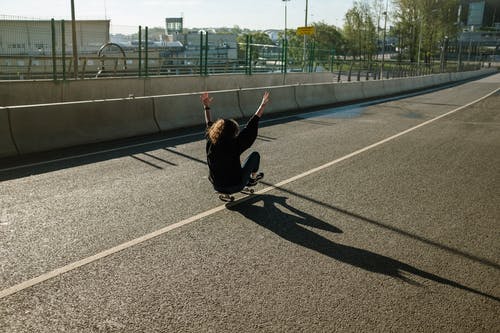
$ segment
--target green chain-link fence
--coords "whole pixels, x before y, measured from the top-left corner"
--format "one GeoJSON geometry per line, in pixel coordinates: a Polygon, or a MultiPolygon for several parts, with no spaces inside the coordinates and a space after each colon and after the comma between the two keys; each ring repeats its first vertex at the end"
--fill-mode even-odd
{"type": "MultiPolygon", "coordinates": [[[[73,51],[71,21],[26,19],[17,17],[0,16],[0,79],[6,80],[27,79],[46,79],[61,80],[75,78],[81,79],[106,77],[176,75],[208,75],[232,73],[252,75],[258,73],[325,72],[333,72],[339,81],[369,80],[393,77],[422,75],[446,71],[469,70],[486,65],[481,59],[470,55],[472,51],[464,48],[462,57],[447,61],[440,61],[430,64],[415,64],[398,61],[387,55],[384,62],[379,59],[372,61],[358,61],[331,50],[317,48],[313,38],[303,47],[289,47],[285,40],[281,39],[272,44],[253,43],[251,35],[244,36],[243,41],[234,34],[211,31],[194,31],[173,36],[165,36],[160,28],[111,26],[109,20],[94,20],[76,21],[77,65],[76,72],[73,51]]],[[[481,52],[476,46],[475,53],[481,52]]]]}

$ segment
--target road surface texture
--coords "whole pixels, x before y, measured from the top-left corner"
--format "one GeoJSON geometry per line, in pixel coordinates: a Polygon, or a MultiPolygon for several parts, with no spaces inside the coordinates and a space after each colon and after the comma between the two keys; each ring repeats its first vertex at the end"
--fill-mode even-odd
{"type": "MultiPolygon", "coordinates": [[[[74,158],[68,155],[49,162],[52,154],[38,155],[35,160],[2,161],[0,176],[0,332],[500,332],[500,74],[483,79],[421,94],[367,104],[330,108],[272,119],[264,114],[258,138],[253,148],[261,153],[265,180],[256,187],[257,194],[226,206],[217,198],[207,179],[203,134],[198,131],[167,138],[136,142],[125,147],[93,146],[74,158]]],[[[217,99],[211,109],[217,113],[217,99]]]]}

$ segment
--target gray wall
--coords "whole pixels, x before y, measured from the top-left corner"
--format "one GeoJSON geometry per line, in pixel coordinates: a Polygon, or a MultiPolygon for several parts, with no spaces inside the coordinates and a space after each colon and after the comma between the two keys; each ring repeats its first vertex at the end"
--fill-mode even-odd
{"type": "MultiPolygon", "coordinates": [[[[165,131],[174,129],[204,124],[204,117],[199,97],[200,86],[191,88],[195,92],[138,97],[28,105],[22,105],[0,108],[0,157],[44,151],[66,147],[165,131]]],[[[269,77],[263,76],[262,86],[237,89],[220,89],[211,93],[217,102],[217,108],[214,107],[215,117],[231,117],[236,118],[247,117],[254,113],[260,102],[263,92],[267,90],[271,95],[271,102],[266,109],[266,113],[272,113],[302,109],[308,107],[360,100],[402,93],[410,91],[468,79],[496,72],[495,68],[469,72],[449,73],[417,77],[344,83],[311,83],[268,86],[269,77]]],[[[81,81],[79,89],[84,93],[89,88],[93,94],[103,93],[91,85],[92,81],[81,81]]],[[[121,88],[130,88],[121,80],[117,80],[115,87],[104,93],[118,93],[121,88]]],[[[179,81],[178,86],[187,85],[182,89],[189,89],[190,85],[179,81]]],[[[234,83],[223,80],[221,85],[234,83]]],[[[202,86],[203,78],[197,78],[202,86]]],[[[157,87],[148,90],[157,92],[157,87]]],[[[259,76],[251,76],[255,81],[259,76]]],[[[259,84],[257,80],[254,85],[259,84]]]]}

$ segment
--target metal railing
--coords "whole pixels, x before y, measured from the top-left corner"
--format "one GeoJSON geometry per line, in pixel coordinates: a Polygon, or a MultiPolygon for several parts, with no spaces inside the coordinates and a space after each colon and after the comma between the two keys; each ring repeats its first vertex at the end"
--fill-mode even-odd
{"type": "Polygon", "coordinates": [[[433,61],[426,63],[413,63],[396,60],[397,56],[392,57],[388,56],[385,61],[353,59],[330,50],[318,49],[312,39],[305,47],[289,47],[285,40],[281,40],[274,44],[264,44],[254,43],[250,34],[231,45],[217,42],[218,38],[205,31],[199,31],[199,37],[187,43],[171,46],[167,43],[151,41],[148,35],[148,27],[138,27],[135,41],[131,39],[125,44],[110,42],[109,34],[87,30],[86,34],[96,34],[91,38],[81,38],[87,41],[80,50],[78,56],[77,77],[74,76],[74,60],[69,39],[70,29],[65,29],[67,22],[50,20],[31,23],[30,28],[3,22],[12,31],[11,42],[7,43],[12,52],[5,52],[0,49],[0,80],[27,80],[48,79],[57,80],[102,78],[109,77],[140,77],[182,75],[244,74],[249,75],[260,73],[293,73],[330,72],[336,75],[338,81],[376,80],[397,77],[425,75],[434,73],[472,70],[491,65],[489,59],[478,55],[471,57],[471,50],[462,50],[468,57],[456,57],[436,54],[433,61]],[[37,43],[35,34],[39,34],[37,43]]]}
{"type": "MultiPolygon", "coordinates": [[[[284,73],[282,61],[275,59],[260,59],[251,63],[244,59],[209,59],[201,61],[197,58],[166,58],[149,55],[147,59],[139,59],[138,54],[132,55],[128,54],[127,58],[119,57],[78,56],[78,79],[121,77],[188,75],[243,74],[251,75],[261,73],[284,73]]],[[[491,63],[479,62],[463,63],[459,66],[457,62],[447,62],[444,67],[438,62],[430,64],[420,64],[408,62],[385,61],[382,68],[381,61],[336,60],[327,63],[314,61],[311,66],[304,68],[302,64],[289,63],[285,73],[309,72],[330,72],[337,76],[338,81],[378,80],[399,77],[418,76],[446,72],[466,71],[489,67],[491,63]]],[[[68,79],[73,69],[73,59],[68,57],[55,56],[0,56],[0,80],[32,80],[43,79],[64,80],[68,79]]]]}

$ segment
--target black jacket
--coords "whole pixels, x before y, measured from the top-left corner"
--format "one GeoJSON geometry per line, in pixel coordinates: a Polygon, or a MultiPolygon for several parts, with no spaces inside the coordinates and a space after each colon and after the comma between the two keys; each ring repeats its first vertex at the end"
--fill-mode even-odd
{"type": "MultiPolygon", "coordinates": [[[[217,144],[213,144],[207,134],[206,150],[209,169],[209,178],[212,183],[220,187],[224,187],[235,186],[241,183],[242,173],[240,155],[252,145],[257,137],[259,117],[254,114],[250,119],[243,130],[234,138],[219,141],[217,144]]],[[[213,123],[211,122],[207,124],[207,130],[213,123]]]]}

